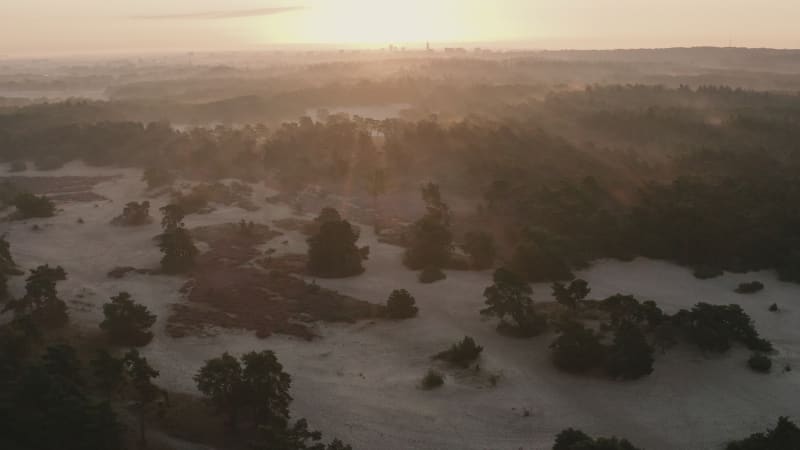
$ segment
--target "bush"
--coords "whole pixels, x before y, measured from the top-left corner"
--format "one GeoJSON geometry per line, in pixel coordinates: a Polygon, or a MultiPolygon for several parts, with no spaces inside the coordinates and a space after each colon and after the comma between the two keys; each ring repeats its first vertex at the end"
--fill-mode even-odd
{"type": "Polygon", "coordinates": [[[720,268],[712,266],[698,266],[693,270],[693,274],[695,278],[703,280],[715,278],[723,275],[723,271],[720,268]]]}
{"type": "Polygon", "coordinates": [[[779,417],[777,426],[773,429],[769,429],[766,433],[756,433],[743,440],[731,442],[726,448],[726,450],[794,450],[800,448],[800,429],[786,417],[779,417]]]}
{"type": "Polygon", "coordinates": [[[433,267],[427,267],[420,272],[418,276],[419,282],[426,284],[433,283],[445,279],[446,275],[441,269],[433,267]]]}
{"type": "Polygon", "coordinates": [[[37,196],[30,193],[20,193],[15,197],[13,204],[17,209],[18,217],[22,219],[33,218],[43,218],[55,216],[55,205],[51,200],[44,196],[37,196]]]}
{"type": "Polygon", "coordinates": [[[463,340],[451,346],[451,348],[436,355],[433,358],[441,360],[463,367],[467,367],[475,360],[479,357],[484,347],[478,346],[472,337],[466,336],[463,340]]]}
{"type": "Polygon", "coordinates": [[[421,385],[422,389],[429,390],[441,387],[444,383],[444,376],[440,373],[430,368],[421,381],[421,385]]]}
{"type": "Polygon", "coordinates": [[[390,295],[387,301],[387,316],[394,319],[405,319],[413,317],[417,315],[418,309],[415,305],[415,299],[407,290],[402,289],[398,290],[394,290],[390,295]]]}
{"type": "Polygon", "coordinates": [[[777,304],[775,303],[771,304],[768,308],[770,312],[777,312],[779,309],[777,304]]]}
{"type": "Polygon", "coordinates": [[[767,356],[763,354],[757,353],[751,356],[748,360],[748,365],[752,370],[763,373],[767,373],[771,370],[772,364],[772,360],[767,356]]]}
{"type": "Polygon", "coordinates": [[[735,290],[736,293],[745,294],[749,294],[758,292],[764,289],[763,283],[756,281],[745,283],[741,283],[735,290]]]}

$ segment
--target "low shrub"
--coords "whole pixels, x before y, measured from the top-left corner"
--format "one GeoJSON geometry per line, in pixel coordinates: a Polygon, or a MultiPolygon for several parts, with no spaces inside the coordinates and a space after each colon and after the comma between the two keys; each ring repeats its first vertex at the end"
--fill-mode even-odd
{"type": "Polygon", "coordinates": [[[764,289],[764,284],[758,281],[754,281],[746,283],[741,283],[734,291],[741,294],[750,294],[758,292],[764,289]]]}
{"type": "Polygon", "coordinates": [[[695,278],[703,280],[715,278],[723,275],[723,271],[720,268],[711,266],[699,266],[694,268],[693,275],[695,278]]]}
{"type": "Polygon", "coordinates": [[[483,349],[483,347],[478,345],[472,337],[466,336],[462,340],[451,346],[448,350],[441,352],[434,356],[435,359],[442,360],[461,367],[467,367],[480,356],[483,349]]]}
{"type": "Polygon", "coordinates": [[[766,373],[770,371],[772,366],[772,360],[768,356],[758,353],[757,353],[748,358],[748,365],[752,370],[763,373],[766,373]]]}
{"type": "Polygon", "coordinates": [[[445,279],[446,275],[441,269],[432,267],[427,267],[420,272],[418,278],[419,282],[426,284],[433,283],[445,279]]]}
{"type": "Polygon", "coordinates": [[[444,376],[440,373],[430,368],[423,378],[421,382],[421,387],[426,390],[430,390],[441,387],[444,383],[444,376]]]}

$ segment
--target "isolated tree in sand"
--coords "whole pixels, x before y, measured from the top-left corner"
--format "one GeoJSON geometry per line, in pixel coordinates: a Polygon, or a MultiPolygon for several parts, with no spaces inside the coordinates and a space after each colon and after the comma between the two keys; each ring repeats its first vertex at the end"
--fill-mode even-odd
{"type": "Polygon", "coordinates": [[[417,315],[418,309],[415,305],[415,298],[405,289],[393,290],[387,301],[387,314],[390,318],[397,319],[405,319],[413,317],[417,315]]]}
{"type": "Polygon", "coordinates": [[[48,265],[44,265],[31,270],[26,282],[26,294],[20,299],[9,301],[3,311],[12,311],[17,319],[27,315],[37,324],[49,328],[55,328],[65,325],[68,319],[66,303],[58,297],[56,286],[57,282],[66,279],[66,273],[60,266],[52,268],[48,265]]]}
{"type": "Polygon", "coordinates": [[[544,318],[536,314],[533,307],[532,290],[529,284],[514,273],[501,267],[495,271],[493,279],[495,284],[485,289],[484,294],[486,306],[480,314],[499,317],[502,321],[498,329],[502,330],[511,328],[514,333],[523,336],[532,336],[540,333],[546,325],[544,318]],[[514,323],[513,327],[505,322],[506,316],[510,316],[514,323]]]}
{"type": "Polygon", "coordinates": [[[553,295],[559,303],[573,310],[578,308],[580,301],[584,300],[591,291],[586,281],[581,279],[577,279],[566,285],[560,282],[557,282],[552,285],[553,295]]]}
{"type": "Polygon", "coordinates": [[[154,334],[148,330],[156,322],[156,317],[143,305],[135,303],[128,292],[121,292],[116,296],[112,297],[111,302],[104,305],[103,309],[105,320],[100,324],[100,328],[108,334],[112,342],[122,345],[141,346],[146,345],[152,338],[154,334]]]}
{"type": "Polygon", "coordinates": [[[163,256],[161,262],[162,270],[167,273],[179,273],[187,271],[193,267],[195,258],[198,252],[190,233],[185,227],[183,223],[184,213],[181,207],[177,205],[171,204],[161,208],[163,216],[162,221],[162,227],[164,231],[159,237],[159,246],[163,256]]]}
{"type": "Polygon", "coordinates": [[[319,231],[308,239],[309,244],[307,269],[309,274],[320,277],[335,278],[353,276],[363,272],[362,260],[365,256],[356,244],[359,237],[358,231],[346,220],[329,220],[321,223],[319,231]]]}
{"type": "Polygon", "coordinates": [[[583,372],[599,366],[603,362],[605,355],[605,349],[596,333],[579,322],[569,321],[560,325],[560,334],[550,346],[553,350],[553,361],[557,367],[570,372],[583,372]]]}

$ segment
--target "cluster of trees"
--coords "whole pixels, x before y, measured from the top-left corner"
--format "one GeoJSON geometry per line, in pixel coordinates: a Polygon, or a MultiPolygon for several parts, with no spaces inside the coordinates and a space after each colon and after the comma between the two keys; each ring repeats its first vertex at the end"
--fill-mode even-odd
{"type": "Polygon", "coordinates": [[[150,329],[156,321],[156,316],[149,311],[145,306],[134,302],[130,294],[126,292],[120,292],[119,294],[111,298],[111,302],[103,306],[104,319],[100,324],[100,328],[107,333],[112,343],[127,346],[144,346],[152,340],[153,334],[150,329]]]}
{"type": "Polygon", "coordinates": [[[251,431],[256,430],[256,438],[252,446],[253,449],[318,450],[343,450],[352,449],[337,439],[326,445],[319,442],[322,436],[320,432],[309,430],[306,419],[300,419],[292,423],[289,410],[292,399],[290,394],[291,376],[284,371],[273,351],[249,352],[238,358],[225,353],[219,357],[207,361],[194,378],[197,384],[198,389],[219,412],[227,415],[229,428],[237,431],[244,422],[251,431]]]}
{"type": "Polygon", "coordinates": [[[365,270],[361,262],[368,257],[369,247],[358,248],[357,243],[360,234],[358,229],[342,218],[334,208],[325,208],[316,219],[313,235],[308,238],[308,253],[307,272],[312,275],[325,278],[342,278],[361,274],[365,270]]]}

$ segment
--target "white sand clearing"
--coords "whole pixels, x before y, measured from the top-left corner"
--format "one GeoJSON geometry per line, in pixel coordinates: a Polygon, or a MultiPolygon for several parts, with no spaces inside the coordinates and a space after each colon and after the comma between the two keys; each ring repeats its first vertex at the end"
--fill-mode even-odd
{"type": "MultiPolygon", "coordinates": [[[[139,228],[115,228],[108,224],[126,202],[146,199],[139,171],[96,169],[74,164],[45,175],[121,175],[118,179],[94,187],[110,202],[61,204],[63,211],[53,218],[1,224],[11,241],[14,258],[26,269],[44,263],[61,264],[70,276],[60,287],[63,298],[78,301],[70,303],[73,323],[95,328],[100,321],[102,302],[125,289],[159,316],[154,340],[143,352],[161,372],[160,383],[167,388],[195,393],[192,377],[205,360],[226,351],[237,354],[252,350],[273,349],[293,378],[294,415],[307,417],[312,427],[322,430],[327,438],[339,437],[359,449],[550,449],[555,434],[566,427],[578,427],[591,434],[622,436],[649,450],[700,450],[722,448],[725,442],[772,426],[780,414],[800,418],[800,286],[778,282],[771,273],[727,275],[707,282],[694,279],[688,270],[665,263],[639,259],[628,263],[605,261],[578,275],[590,281],[593,299],[620,292],[654,300],[669,313],[701,301],[720,304],[738,303],[752,316],[761,332],[778,350],[772,375],[755,374],[745,366],[749,352],[739,347],[722,356],[705,357],[691,348],[679,347],[657,357],[653,375],[630,383],[570,375],[557,371],[548,360],[552,334],[522,341],[496,334],[493,321],[481,318],[482,290],[490,283],[490,272],[448,272],[447,280],[431,285],[418,284],[416,274],[402,268],[400,248],[378,243],[368,227],[363,226],[361,242],[372,247],[365,275],[345,280],[316,280],[321,285],[372,302],[384,302],[392,288],[406,288],[416,297],[421,316],[403,322],[375,321],[346,325],[317,325],[322,338],[312,342],[281,336],[260,340],[251,333],[219,330],[211,337],[170,338],[164,331],[169,305],[183,301],[178,291],[184,280],[175,277],[131,275],[116,281],[105,276],[115,266],[157,267],[160,255],[152,239],[159,231],[158,223],[139,228]],[[458,372],[432,363],[429,357],[466,335],[473,336],[485,349],[480,363],[483,375],[458,372]],[[448,375],[444,387],[433,391],[418,390],[418,382],[428,367],[439,366],[448,375]],[[739,281],[762,280],[767,289],[752,296],[733,293],[739,281]],[[495,388],[488,381],[489,373],[501,376],[495,388]],[[779,304],[780,313],[767,312],[772,302],[779,304]],[[798,370],[783,373],[786,363],[798,370]],[[42,230],[30,230],[35,222],[42,230]]],[[[254,186],[259,211],[249,213],[237,208],[220,208],[211,214],[188,216],[189,227],[245,219],[263,222],[292,216],[289,207],[264,203],[266,188],[254,186]]],[[[290,232],[267,245],[285,251],[305,251],[304,236],[290,232]]],[[[547,285],[534,285],[536,300],[549,300],[550,290],[547,285]]],[[[22,292],[23,277],[15,278],[12,287],[16,294],[22,292]]],[[[153,216],[166,199],[151,199],[153,216]]]]}

